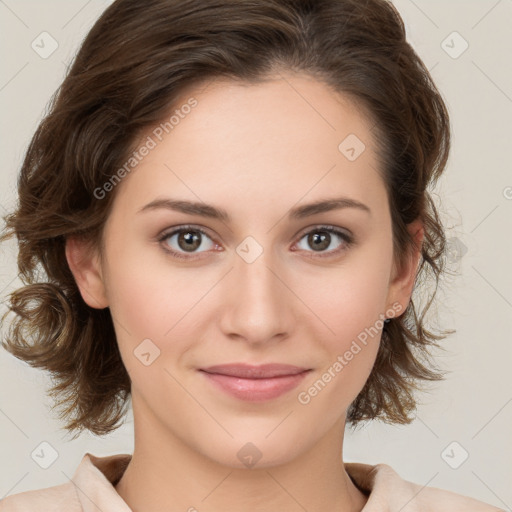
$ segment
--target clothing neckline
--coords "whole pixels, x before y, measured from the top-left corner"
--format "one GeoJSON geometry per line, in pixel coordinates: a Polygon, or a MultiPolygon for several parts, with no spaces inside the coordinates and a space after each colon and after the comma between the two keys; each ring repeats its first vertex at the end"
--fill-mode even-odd
{"type": "MultiPolygon", "coordinates": [[[[84,512],[96,512],[98,506],[103,510],[100,504],[113,503],[118,507],[120,512],[132,512],[115,488],[126,470],[132,458],[132,454],[123,453],[106,456],[97,456],[87,451],[77,469],[73,478],[77,488],[81,490],[78,494],[84,512]]],[[[345,469],[352,482],[367,497],[367,505],[372,493],[376,471],[387,466],[382,464],[375,466],[367,464],[352,462],[343,462],[345,469]]],[[[367,512],[366,504],[362,512],[367,512]]]]}

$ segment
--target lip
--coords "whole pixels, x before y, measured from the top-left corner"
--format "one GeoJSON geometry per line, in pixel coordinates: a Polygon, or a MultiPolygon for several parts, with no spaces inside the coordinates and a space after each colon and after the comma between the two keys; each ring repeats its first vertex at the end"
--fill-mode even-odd
{"type": "Polygon", "coordinates": [[[240,363],[219,365],[200,369],[201,373],[213,384],[219,389],[239,399],[249,401],[263,401],[276,398],[297,387],[310,370],[302,367],[275,363],[260,365],[251,365],[240,363]]]}

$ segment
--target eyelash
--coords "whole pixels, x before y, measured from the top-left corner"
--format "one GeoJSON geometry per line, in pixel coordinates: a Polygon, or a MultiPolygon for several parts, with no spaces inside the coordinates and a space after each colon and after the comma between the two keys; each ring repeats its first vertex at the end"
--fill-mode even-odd
{"type": "MultiPolygon", "coordinates": [[[[300,235],[299,241],[309,234],[319,232],[326,232],[339,236],[344,242],[342,247],[334,250],[313,254],[308,257],[315,258],[327,258],[336,256],[349,248],[354,244],[354,240],[352,236],[332,226],[324,225],[318,225],[300,235]]],[[[207,232],[200,228],[192,225],[185,225],[175,229],[162,233],[158,238],[158,242],[162,243],[176,234],[189,231],[200,233],[210,239],[211,239],[207,232]]],[[[184,260],[193,261],[203,257],[201,256],[184,256],[183,253],[170,249],[167,245],[162,248],[169,254],[176,258],[184,260]]],[[[313,253],[313,251],[305,251],[309,252],[313,253]]]]}

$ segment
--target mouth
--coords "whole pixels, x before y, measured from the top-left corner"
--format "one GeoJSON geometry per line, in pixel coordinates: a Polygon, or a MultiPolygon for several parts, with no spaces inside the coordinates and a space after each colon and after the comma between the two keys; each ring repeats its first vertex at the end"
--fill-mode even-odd
{"type": "Polygon", "coordinates": [[[279,364],[252,365],[238,363],[234,364],[218,365],[199,370],[213,386],[238,399],[248,401],[264,401],[279,397],[297,387],[311,369],[298,366],[279,364]]]}

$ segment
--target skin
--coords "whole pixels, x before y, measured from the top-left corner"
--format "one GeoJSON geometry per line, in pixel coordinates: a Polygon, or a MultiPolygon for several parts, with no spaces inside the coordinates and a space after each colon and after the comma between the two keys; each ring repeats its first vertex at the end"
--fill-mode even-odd
{"type": "MultiPolygon", "coordinates": [[[[67,258],[85,302],[96,308],[110,307],[122,358],[132,381],[135,445],[132,461],[115,489],[135,512],[204,510],[213,511],[361,511],[367,499],[346,474],[342,457],[346,410],[365,384],[375,360],[380,340],[380,331],[308,404],[301,404],[296,396],[318,380],[365,328],[376,325],[394,305],[404,311],[411,296],[423,232],[420,222],[409,225],[418,245],[401,268],[393,266],[391,218],[371,130],[373,125],[351,101],[309,76],[286,73],[254,86],[216,79],[205,88],[188,91],[180,105],[192,96],[199,102],[116,188],[114,205],[105,226],[103,255],[73,237],[66,244],[67,258]],[[279,362],[313,369],[299,387],[275,399],[262,402],[241,401],[212,386],[197,369],[228,362],[264,363],[279,362]],[[230,222],[158,208],[138,213],[145,204],[163,197],[204,202],[228,211],[230,222]],[[341,195],[367,204],[372,214],[356,208],[337,209],[294,220],[287,218],[290,208],[341,195]],[[192,261],[175,258],[165,251],[166,247],[190,256],[176,235],[159,242],[157,236],[188,223],[207,231],[192,261]],[[307,234],[327,224],[354,235],[352,246],[333,234],[327,247],[318,252],[308,241],[307,234]],[[355,134],[367,147],[355,161],[349,161],[337,146],[350,134],[355,134]],[[160,356],[146,367],[133,352],[148,337],[160,349],[160,356]],[[255,239],[264,252],[250,264],[235,251],[248,235],[255,239]],[[236,455],[249,441],[261,452],[261,459],[250,469],[236,455]]],[[[141,140],[152,134],[151,128],[141,136],[141,140]]]]}

